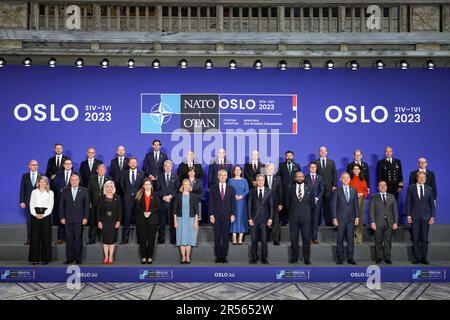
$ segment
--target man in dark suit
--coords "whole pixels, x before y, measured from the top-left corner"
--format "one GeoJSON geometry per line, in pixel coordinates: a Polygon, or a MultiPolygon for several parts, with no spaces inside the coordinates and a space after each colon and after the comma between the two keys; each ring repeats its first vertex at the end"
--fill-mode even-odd
{"type": "Polygon", "coordinates": [[[80,185],[80,179],[77,174],[73,174],[70,178],[70,187],[66,188],[63,190],[59,204],[59,208],[61,223],[65,226],[66,240],[66,260],[63,264],[69,264],[71,263],[82,264],[82,237],[83,227],[88,222],[89,214],[89,196],[87,190],[80,185]]]}
{"type": "Polygon", "coordinates": [[[337,264],[342,264],[344,255],[344,240],[346,237],[347,245],[347,263],[355,265],[356,263],[353,258],[354,250],[354,242],[355,232],[354,227],[359,224],[359,211],[357,190],[350,186],[350,175],[346,172],[342,173],[340,178],[342,185],[333,191],[332,196],[332,219],[334,225],[338,228],[337,239],[337,264]]]}
{"type": "Polygon", "coordinates": [[[164,162],[168,159],[167,154],[161,151],[161,144],[160,140],[156,139],[152,143],[153,150],[149,152],[145,155],[143,166],[143,170],[147,176],[154,182],[157,178],[163,171],[164,162]]]}
{"type": "Polygon", "coordinates": [[[265,186],[271,191],[273,200],[273,222],[271,228],[271,237],[274,245],[279,245],[281,240],[280,215],[283,208],[283,188],[280,177],[274,174],[274,163],[269,163],[265,165],[266,176],[265,177],[265,186]]]}
{"type": "Polygon", "coordinates": [[[320,158],[315,161],[317,166],[317,173],[323,178],[324,186],[324,190],[322,199],[323,215],[325,225],[329,226],[333,225],[331,218],[330,209],[330,201],[331,193],[336,190],[337,184],[337,172],[335,162],[327,157],[328,152],[326,147],[322,146],[319,150],[320,158]]]}
{"type": "Polygon", "coordinates": [[[227,263],[228,247],[229,242],[230,224],[234,222],[236,210],[236,196],[234,188],[226,183],[227,179],[227,171],[223,169],[218,172],[218,178],[219,182],[214,187],[210,188],[209,203],[209,209],[210,221],[213,225],[214,235],[216,263],[227,263]]]}
{"type": "Polygon", "coordinates": [[[385,158],[377,162],[377,182],[382,181],[380,180],[386,181],[388,187],[387,192],[393,194],[398,202],[398,197],[403,188],[403,180],[401,160],[393,158],[393,151],[391,147],[385,147],[385,158]]]}
{"type": "Polygon", "coordinates": [[[435,212],[435,208],[432,188],[426,184],[426,174],[423,172],[417,172],[417,183],[409,186],[407,190],[406,210],[407,220],[409,224],[412,224],[413,250],[413,258],[412,263],[416,264],[420,262],[424,264],[430,264],[427,258],[428,250],[428,242],[429,226],[434,224],[435,212]]]}
{"type": "MultiPolygon", "coordinates": [[[[294,161],[294,152],[290,150],[285,152],[285,161],[280,163],[278,169],[277,175],[281,178],[283,190],[287,191],[290,187],[290,185],[295,184],[295,173],[298,171],[302,171],[300,165],[294,161]]],[[[286,225],[289,215],[289,209],[287,205],[288,201],[288,193],[284,191],[283,198],[284,206],[281,212],[281,224],[286,225]]]]}
{"type": "Polygon", "coordinates": [[[309,164],[309,174],[305,178],[305,183],[313,193],[314,197],[314,204],[312,209],[311,224],[311,242],[315,244],[319,244],[318,235],[318,228],[320,220],[320,213],[324,189],[323,178],[317,174],[317,165],[314,161],[309,164]]]}
{"type": "Polygon", "coordinates": [[[208,167],[208,189],[214,186],[218,183],[218,171],[221,170],[226,170],[228,178],[232,178],[232,163],[226,159],[226,153],[225,149],[219,149],[218,151],[217,158],[211,162],[209,166],[208,167]]]}
{"type": "MultiPolygon", "coordinates": [[[[64,170],[58,172],[55,177],[54,182],[54,186],[55,204],[59,203],[62,193],[65,188],[70,187],[70,180],[71,176],[75,174],[78,175],[81,184],[81,179],[79,173],[73,171],[73,164],[71,159],[65,159],[63,165],[64,170]]],[[[58,225],[57,230],[57,239],[55,243],[57,245],[63,244],[66,237],[65,232],[65,227],[60,222],[60,217],[58,212],[55,212],[54,215],[57,220],[56,223],[58,225]]],[[[56,207],[60,207],[57,204],[56,207]]]]}
{"type": "Polygon", "coordinates": [[[29,209],[30,200],[32,191],[36,188],[36,182],[38,181],[39,177],[43,175],[42,173],[38,172],[38,162],[35,160],[30,160],[28,165],[29,171],[23,174],[21,179],[20,190],[20,197],[19,195],[20,206],[24,211],[26,219],[27,227],[27,239],[24,245],[29,245],[31,237],[31,221],[30,217],[31,217],[29,209]]]}
{"type": "Polygon", "coordinates": [[[426,176],[426,185],[430,186],[432,188],[433,192],[433,198],[436,206],[437,194],[437,189],[436,180],[435,176],[433,172],[427,169],[427,160],[424,158],[419,158],[418,161],[418,170],[415,170],[410,173],[408,186],[416,183],[417,181],[417,173],[420,172],[425,172],[426,176]]]}
{"type": "Polygon", "coordinates": [[[127,244],[129,241],[130,231],[130,227],[134,215],[135,201],[135,196],[138,191],[142,187],[143,181],[146,177],[144,172],[137,169],[138,161],[136,157],[129,157],[129,169],[123,172],[121,178],[120,183],[121,189],[123,192],[123,202],[124,206],[123,211],[123,222],[122,239],[120,244],[127,244]]]}
{"type": "Polygon", "coordinates": [[[87,156],[89,157],[85,160],[81,162],[79,171],[81,176],[83,187],[87,188],[89,183],[90,177],[96,174],[98,165],[103,163],[101,160],[95,159],[96,152],[94,148],[93,147],[89,147],[87,151],[87,156]]]}
{"type": "Polygon", "coordinates": [[[274,213],[274,202],[271,190],[267,187],[264,186],[265,182],[265,175],[259,174],[256,178],[257,186],[250,191],[248,199],[248,221],[250,226],[251,240],[251,258],[250,263],[255,264],[258,259],[258,238],[261,242],[261,262],[264,264],[268,264],[267,232],[267,228],[272,226],[272,224],[274,213]]]}
{"type": "Polygon", "coordinates": [[[55,178],[57,173],[63,170],[63,166],[64,162],[66,159],[70,159],[70,157],[66,156],[63,155],[63,145],[59,143],[56,143],[54,147],[55,156],[51,157],[48,161],[46,171],[46,176],[52,183],[55,178]]]}
{"type": "Polygon", "coordinates": [[[363,155],[361,150],[359,149],[358,149],[354,151],[354,161],[350,162],[347,166],[347,173],[351,173],[355,164],[359,164],[361,168],[361,173],[364,177],[366,181],[368,188],[370,192],[370,178],[369,167],[367,163],[363,161],[362,160],[363,155]]]}
{"type": "Polygon", "coordinates": [[[128,163],[130,159],[125,156],[125,150],[124,146],[119,146],[117,149],[117,157],[111,160],[110,165],[109,176],[111,176],[116,185],[117,193],[121,196],[123,196],[123,192],[121,189],[120,182],[122,174],[129,169],[128,163]]]}
{"type": "Polygon", "coordinates": [[[106,165],[102,163],[97,166],[97,175],[96,175],[90,177],[87,190],[88,190],[90,202],[89,217],[89,239],[87,243],[88,245],[96,243],[96,237],[99,237],[97,225],[98,225],[96,210],[98,200],[103,193],[103,188],[104,184],[108,181],[113,181],[112,177],[106,175],[106,165]]]}
{"type": "Polygon", "coordinates": [[[194,168],[195,170],[195,177],[200,180],[204,179],[203,178],[203,169],[201,164],[194,161],[194,154],[192,151],[188,151],[186,155],[186,161],[181,163],[178,167],[177,174],[180,180],[180,182],[184,180],[184,179],[188,179],[188,172],[190,168],[194,168]]]}
{"type": "Polygon", "coordinates": [[[160,173],[156,181],[156,189],[162,201],[159,211],[158,241],[159,245],[165,243],[166,225],[168,222],[170,233],[170,244],[176,244],[176,231],[174,225],[173,213],[175,196],[179,191],[181,183],[177,174],[172,173],[173,165],[172,160],[165,160],[163,168],[165,172],[160,173]]]}
{"type": "Polygon", "coordinates": [[[257,150],[253,150],[251,154],[251,160],[247,163],[244,166],[244,177],[247,181],[250,189],[254,188],[256,185],[256,177],[257,175],[262,173],[262,169],[264,168],[264,164],[260,162],[259,157],[259,153],[257,150]]]}
{"type": "Polygon", "coordinates": [[[375,241],[376,261],[377,265],[381,263],[384,255],[385,262],[388,264],[392,264],[391,255],[392,234],[398,227],[398,208],[396,198],[391,194],[387,193],[387,185],[385,181],[380,181],[378,184],[379,193],[372,196],[369,202],[369,215],[372,229],[375,233],[375,241]]]}
{"type": "Polygon", "coordinates": [[[298,262],[299,250],[299,234],[301,231],[302,245],[302,251],[305,264],[310,265],[311,264],[310,257],[310,238],[312,212],[315,200],[313,191],[309,186],[304,183],[305,176],[303,172],[297,171],[294,178],[295,180],[295,184],[291,185],[288,192],[289,196],[288,200],[289,202],[289,222],[291,242],[291,256],[290,263],[294,263],[298,262]]]}

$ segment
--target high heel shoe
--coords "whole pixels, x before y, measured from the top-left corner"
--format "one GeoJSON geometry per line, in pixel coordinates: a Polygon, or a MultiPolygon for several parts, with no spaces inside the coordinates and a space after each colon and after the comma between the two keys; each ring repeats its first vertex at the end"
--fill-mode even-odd
{"type": "Polygon", "coordinates": [[[141,264],[146,264],[147,262],[144,258],[141,262],[141,264]]]}
{"type": "Polygon", "coordinates": [[[237,245],[237,242],[234,242],[231,244],[236,245],[237,245]]]}
{"type": "Polygon", "coordinates": [[[113,261],[108,261],[107,264],[112,265],[113,263],[113,261]]]}
{"type": "Polygon", "coordinates": [[[148,259],[147,262],[147,264],[152,264],[153,260],[152,259],[148,259]]]}
{"type": "Polygon", "coordinates": [[[105,260],[101,263],[104,265],[108,264],[108,260],[105,260]]]}
{"type": "Polygon", "coordinates": [[[243,242],[239,242],[238,245],[243,245],[243,242]]]}

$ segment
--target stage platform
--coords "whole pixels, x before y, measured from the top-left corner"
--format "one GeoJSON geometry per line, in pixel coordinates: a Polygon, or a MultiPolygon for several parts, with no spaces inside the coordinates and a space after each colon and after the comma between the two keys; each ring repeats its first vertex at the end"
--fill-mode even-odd
{"type": "MultiPolygon", "coordinates": [[[[285,281],[300,282],[304,281],[317,282],[365,282],[372,271],[368,267],[374,265],[374,248],[372,231],[366,227],[364,234],[364,244],[355,245],[355,254],[356,266],[348,265],[345,260],[342,266],[335,265],[336,253],[336,230],[331,227],[320,227],[319,232],[320,245],[312,245],[311,254],[312,266],[305,266],[301,258],[298,264],[289,264],[289,229],[282,226],[282,239],[280,247],[269,244],[269,265],[249,265],[250,249],[250,237],[246,237],[244,245],[238,247],[231,244],[227,264],[214,264],[214,255],[213,233],[211,225],[199,227],[198,246],[192,251],[192,265],[179,265],[179,251],[177,247],[168,243],[156,246],[153,265],[140,265],[134,229],[132,229],[130,243],[126,245],[117,245],[115,257],[116,261],[113,265],[101,265],[103,257],[101,242],[94,245],[83,245],[83,264],[76,267],[68,273],[67,266],[62,264],[65,259],[65,245],[53,246],[53,262],[46,266],[31,266],[28,261],[28,247],[23,244],[26,237],[26,228],[20,225],[0,225],[0,260],[1,282],[65,282],[73,272],[79,273],[82,282],[226,282],[270,282],[285,281]]],[[[412,251],[410,230],[409,226],[403,226],[395,233],[392,251],[393,265],[380,264],[381,282],[412,282],[416,281],[447,282],[450,264],[450,225],[433,225],[430,231],[429,266],[411,264],[412,251]]],[[[56,240],[56,228],[53,228],[53,240],[56,240]]],[[[87,240],[87,229],[84,233],[84,244],[87,240]]]]}

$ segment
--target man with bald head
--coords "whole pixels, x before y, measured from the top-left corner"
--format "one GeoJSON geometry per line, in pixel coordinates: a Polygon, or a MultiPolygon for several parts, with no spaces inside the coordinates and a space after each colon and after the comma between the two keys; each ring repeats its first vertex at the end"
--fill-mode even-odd
{"type": "Polygon", "coordinates": [[[377,162],[377,183],[380,181],[386,181],[388,187],[387,192],[393,194],[398,202],[398,197],[401,192],[403,188],[403,182],[402,165],[400,159],[393,159],[393,151],[392,147],[387,146],[385,149],[385,158],[377,162]]]}
{"type": "Polygon", "coordinates": [[[417,173],[420,172],[424,172],[426,176],[426,180],[425,184],[431,187],[433,195],[433,199],[436,206],[437,194],[437,189],[435,176],[433,172],[427,169],[427,160],[422,157],[418,159],[418,169],[411,172],[409,177],[409,181],[408,185],[410,185],[415,184],[417,180],[416,181],[417,173]]]}
{"type": "Polygon", "coordinates": [[[110,164],[110,168],[109,175],[113,180],[115,183],[117,191],[120,195],[124,195],[121,189],[120,188],[120,179],[122,175],[122,173],[129,169],[128,163],[130,159],[125,156],[125,147],[121,145],[117,147],[117,157],[111,160],[110,164]]]}
{"type": "Polygon", "coordinates": [[[217,158],[215,159],[209,164],[208,169],[208,188],[210,188],[218,183],[218,173],[220,170],[224,170],[227,172],[227,176],[228,178],[232,177],[232,163],[226,159],[226,153],[225,149],[221,148],[222,149],[219,149],[217,154],[217,158]]]}
{"type": "MultiPolygon", "coordinates": [[[[337,185],[337,172],[335,162],[327,157],[328,152],[326,147],[322,146],[319,150],[320,157],[315,162],[317,166],[317,172],[323,179],[324,186],[324,190],[322,198],[323,212],[324,221],[325,225],[329,226],[333,226],[330,210],[330,200],[332,192],[336,189],[337,185]]],[[[320,217],[319,219],[319,225],[320,223],[320,217]]]]}

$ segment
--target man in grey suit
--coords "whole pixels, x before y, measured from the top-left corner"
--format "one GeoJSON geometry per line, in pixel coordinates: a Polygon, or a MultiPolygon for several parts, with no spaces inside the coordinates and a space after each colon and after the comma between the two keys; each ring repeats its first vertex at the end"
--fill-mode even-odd
{"type": "Polygon", "coordinates": [[[347,172],[343,172],[340,178],[342,185],[334,191],[333,191],[331,200],[332,206],[332,219],[334,225],[338,228],[337,235],[337,264],[339,265],[343,263],[344,249],[344,240],[346,237],[347,243],[347,263],[355,265],[356,263],[353,258],[354,250],[354,226],[359,225],[359,210],[357,190],[350,186],[350,176],[347,172]]]}
{"type": "Polygon", "coordinates": [[[392,264],[391,255],[392,232],[398,229],[398,215],[399,217],[397,202],[394,195],[387,193],[387,183],[382,180],[378,182],[378,187],[379,193],[373,195],[369,202],[369,213],[371,225],[371,228],[375,233],[376,264],[382,263],[383,253],[386,264],[392,264]]]}

